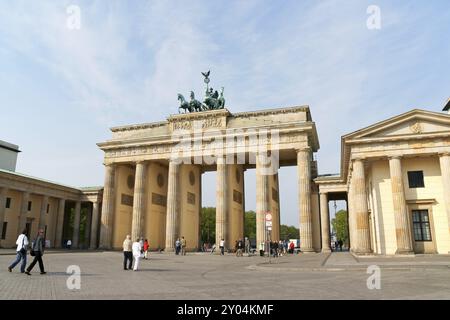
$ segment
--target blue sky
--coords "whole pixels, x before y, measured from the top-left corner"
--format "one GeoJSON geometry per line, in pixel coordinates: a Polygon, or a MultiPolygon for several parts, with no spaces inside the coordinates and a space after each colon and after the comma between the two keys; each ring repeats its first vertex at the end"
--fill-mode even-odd
{"type": "MultiPolygon", "coordinates": [[[[392,116],[417,108],[439,111],[450,94],[450,6],[448,1],[298,1],[132,1],[59,1],[1,1],[0,6],[0,139],[20,145],[21,151],[17,171],[75,186],[101,185],[103,181],[102,153],[95,144],[110,137],[109,127],[121,125],[164,120],[169,114],[177,112],[177,93],[202,92],[202,78],[199,72],[211,69],[211,86],[216,87],[224,86],[228,109],[233,112],[309,104],[313,119],[317,125],[321,148],[316,156],[320,173],[339,173],[340,149],[340,136],[392,116]],[[380,7],[381,29],[369,30],[366,24],[369,4],[380,7]],[[80,7],[81,27],[78,31],[67,28],[68,8],[71,4],[80,7]]],[[[280,172],[282,222],[297,225],[296,168],[282,168],[280,172]]],[[[253,169],[246,172],[246,209],[255,209],[255,179],[253,169]]],[[[214,174],[205,174],[204,179],[204,205],[215,205],[214,174]]]]}

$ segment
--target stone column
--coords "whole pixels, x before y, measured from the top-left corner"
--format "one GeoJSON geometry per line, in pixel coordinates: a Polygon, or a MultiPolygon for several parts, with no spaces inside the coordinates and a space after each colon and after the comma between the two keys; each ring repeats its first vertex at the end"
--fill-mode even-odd
{"type": "Polygon", "coordinates": [[[330,243],[330,227],[329,214],[328,197],[327,193],[320,193],[320,207],[321,223],[322,245],[322,252],[325,253],[331,252],[330,243]]]}
{"type": "Polygon", "coordinates": [[[259,249],[260,243],[263,242],[265,243],[267,236],[265,228],[265,214],[270,211],[270,190],[269,173],[266,165],[267,159],[266,155],[257,155],[256,160],[256,247],[258,251],[259,249]]]}
{"type": "Polygon", "coordinates": [[[97,242],[97,237],[99,221],[99,202],[95,200],[92,204],[92,212],[91,225],[90,240],[90,244],[89,248],[92,249],[96,249],[98,245],[97,242]]]}
{"type": "Polygon", "coordinates": [[[100,249],[111,249],[112,245],[112,231],[114,216],[114,204],[115,192],[114,188],[115,172],[115,166],[111,164],[105,166],[105,179],[103,195],[102,208],[100,231],[100,249]]]}
{"type": "Polygon", "coordinates": [[[396,233],[397,247],[396,254],[409,254],[413,253],[413,247],[409,222],[408,213],[404,191],[401,162],[400,157],[393,157],[389,159],[390,175],[391,183],[394,214],[396,233]]]}
{"type": "Polygon", "coordinates": [[[370,242],[369,222],[367,198],[364,167],[363,159],[356,159],[353,163],[353,173],[352,182],[354,185],[353,194],[352,194],[354,202],[353,207],[355,211],[356,234],[357,242],[355,253],[360,254],[372,253],[370,242]]]}
{"type": "Polygon", "coordinates": [[[446,152],[446,153],[439,154],[439,155],[441,174],[443,184],[444,198],[444,202],[448,219],[448,230],[450,234],[450,152],[446,152]]]}
{"type": "Polygon", "coordinates": [[[175,249],[175,242],[178,236],[179,212],[180,208],[179,179],[180,164],[175,160],[169,160],[168,182],[167,203],[166,228],[166,237],[165,252],[173,252],[175,249]]]}
{"type": "Polygon", "coordinates": [[[57,219],[56,232],[55,247],[57,248],[61,248],[62,246],[63,227],[64,225],[65,205],[65,199],[59,199],[58,208],[57,219]]]}
{"type": "Polygon", "coordinates": [[[312,219],[311,196],[311,155],[310,148],[305,148],[297,151],[298,180],[299,203],[300,233],[300,247],[303,253],[314,252],[312,230],[312,219]]]}
{"type": "MultiPolygon", "coordinates": [[[[227,173],[226,156],[218,156],[217,159],[216,196],[216,245],[218,249],[221,239],[225,239],[225,252],[229,248],[233,246],[233,244],[227,243],[228,239],[228,207],[227,184],[227,173]]],[[[220,250],[217,250],[216,253],[220,255],[220,250]]]]}
{"type": "MultiPolygon", "coordinates": [[[[4,187],[0,187],[0,237],[1,237],[1,231],[2,232],[5,215],[6,209],[6,201],[7,197],[6,196],[8,189],[4,187]]],[[[0,245],[2,241],[2,239],[1,238],[0,239],[0,245]]]]}
{"type": "Polygon", "coordinates": [[[146,171],[147,163],[141,161],[136,163],[135,182],[134,189],[133,206],[132,227],[131,236],[133,241],[138,238],[142,237],[143,235],[144,220],[146,208],[145,205],[145,193],[146,171]]]}
{"type": "Polygon", "coordinates": [[[92,207],[89,207],[89,210],[87,210],[86,217],[84,232],[84,245],[83,249],[88,249],[90,246],[90,235],[92,220],[92,207]]]}
{"type": "Polygon", "coordinates": [[[24,192],[22,195],[21,207],[20,210],[18,227],[17,234],[21,234],[24,229],[25,229],[26,225],[26,215],[28,211],[28,204],[30,196],[30,193],[28,192],[24,192]]]}
{"type": "Polygon", "coordinates": [[[43,229],[45,232],[46,220],[46,216],[48,203],[49,197],[44,195],[43,197],[42,195],[42,199],[40,211],[39,225],[39,229],[43,229]]]}
{"type": "Polygon", "coordinates": [[[73,248],[78,248],[79,244],[80,221],[81,217],[81,201],[76,201],[75,206],[75,213],[73,229],[73,237],[72,244],[73,248]]]}

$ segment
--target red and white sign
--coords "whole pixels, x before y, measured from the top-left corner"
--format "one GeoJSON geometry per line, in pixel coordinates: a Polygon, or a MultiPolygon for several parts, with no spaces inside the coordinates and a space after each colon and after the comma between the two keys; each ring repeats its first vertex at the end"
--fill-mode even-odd
{"type": "Polygon", "coordinates": [[[266,213],[265,216],[265,220],[268,221],[272,221],[272,214],[270,213],[266,213]]]}

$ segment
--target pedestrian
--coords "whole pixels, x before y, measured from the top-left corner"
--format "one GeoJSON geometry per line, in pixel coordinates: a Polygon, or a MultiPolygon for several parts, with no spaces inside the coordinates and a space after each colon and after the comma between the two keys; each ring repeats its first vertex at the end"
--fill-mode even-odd
{"type": "Polygon", "coordinates": [[[148,259],[148,254],[149,244],[147,239],[146,238],[143,245],[144,253],[144,259],[148,259]]]}
{"type": "Polygon", "coordinates": [[[342,252],[342,250],[343,242],[341,238],[340,240],[338,240],[339,247],[341,252],[342,252]]]}
{"type": "Polygon", "coordinates": [[[134,264],[133,271],[138,271],[139,265],[140,260],[142,255],[142,248],[140,244],[140,240],[138,237],[135,242],[132,245],[132,252],[134,259],[134,264]]]}
{"type": "Polygon", "coordinates": [[[264,257],[264,252],[265,248],[264,248],[265,246],[264,241],[261,241],[259,247],[260,256],[263,257],[264,257]]]}
{"type": "Polygon", "coordinates": [[[16,251],[16,258],[11,264],[8,268],[8,271],[11,272],[17,264],[21,261],[22,261],[21,266],[21,273],[25,272],[26,263],[27,259],[27,247],[29,243],[26,235],[27,231],[25,228],[20,235],[18,237],[16,241],[17,248],[16,251]]]}
{"type": "Polygon", "coordinates": [[[175,254],[178,255],[179,255],[181,248],[181,243],[179,238],[178,237],[175,243],[175,254]]]}
{"type": "Polygon", "coordinates": [[[243,251],[244,245],[242,239],[239,239],[237,243],[237,245],[236,256],[239,257],[239,256],[242,257],[243,255],[243,251]]]}
{"type": "Polygon", "coordinates": [[[290,242],[289,247],[289,253],[292,254],[294,253],[294,246],[295,248],[294,242],[290,242]]]}
{"type": "Polygon", "coordinates": [[[31,275],[30,272],[34,267],[36,263],[39,263],[40,275],[46,274],[46,273],[44,269],[44,266],[42,258],[44,251],[45,246],[44,231],[43,229],[39,229],[38,234],[35,240],[33,241],[30,254],[34,256],[34,260],[32,262],[28,267],[25,272],[27,275],[31,275]]]}
{"type": "Polygon", "coordinates": [[[250,242],[248,238],[249,237],[245,237],[244,243],[245,249],[245,253],[249,255],[250,255],[250,242]]]}
{"type": "Polygon", "coordinates": [[[72,243],[70,239],[69,239],[66,244],[67,249],[69,249],[70,251],[72,243]]]}
{"type": "Polygon", "coordinates": [[[220,240],[219,246],[221,253],[221,255],[224,255],[225,241],[223,238],[220,240]]]}
{"type": "Polygon", "coordinates": [[[132,268],[133,257],[132,254],[132,245],[131,236],[129,235],[127,235],[125,240],[123,242],[123,249],[124,257],[123,266],[124,270],[131,270],[132,268]],[[127,261],[128,263],[128,269],[127,266],[127,261]]]}
{"type": "Polygon", "coordinates": [[[214,252],[216,248],[216,244],[214,243],[211,249],[211,254],[213,254],[213,252],[214,252]]]}
{"type": "Polygon", "coordinates": [[[187,244],[185,239],[183,235],[182,237],[181,242],[181,255],[186,255],[186,244],[187,244]]]}

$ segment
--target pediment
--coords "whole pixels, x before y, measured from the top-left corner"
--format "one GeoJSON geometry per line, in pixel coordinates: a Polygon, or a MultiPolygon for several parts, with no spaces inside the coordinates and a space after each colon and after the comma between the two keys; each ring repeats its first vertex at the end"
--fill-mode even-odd
{"type": "Polygon", "coordinates": [[[416,109],[401,115],[397,116],[362,129],[345,136],[345,138],[350,139],[377,138],[386,138],[400,136],[413,136],[431,134],[446,133],[450,135],[450,115],[416,109]]]}

